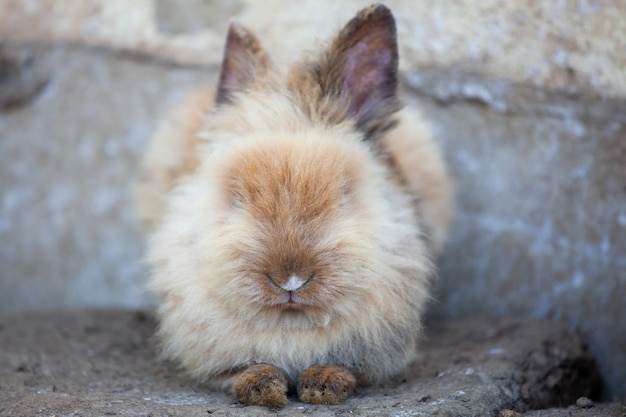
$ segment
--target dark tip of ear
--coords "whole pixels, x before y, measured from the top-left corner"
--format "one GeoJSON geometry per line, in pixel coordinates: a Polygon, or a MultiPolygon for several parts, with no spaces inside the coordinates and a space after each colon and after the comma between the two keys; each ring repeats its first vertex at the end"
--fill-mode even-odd
{"type": "Polygon", "coordinates": [[[331,81],[330,84],[340,88],[350,99],[348,114],[355,119],[357,128],[371,136],[376,132],[384,130],[391,122],[390,118],[400,107],[396,96],[397,84],[398,52],[395,20],[390,9],[381,4],[375,4],[359,11],[346,25],[336,38],[331,49],[330,59],[327,65],[331,81]]]}
{"type": "Polygon", "coordinates": [[[386,28],[394,38],[396,34],[395,20],[391,11],[389,8],[382,4],[374,4],[359,11],[354,18],[350,20],[343,30],[343,35],[346,37],[350,37],[350,35],[358,32],[365,28],[369,29],[369,28],[378,26],[386,28]]]}
{"type": "Polygon", "coordinates": [[[252,82],[259,71],[265,70],[268,65],[269,60],[256,36],[248,29],[233,19],[229,25],[219,81],[216,101],[219,104],[232,102],[232,94],[238,91],[242,91],[252,82]]]}
{"type": "Polygon", "coordinates": [[[370,18],[380,18],[394,20],[393,15],[391,11],[388,7],[383,4],[379,3],[375,3],[361,10],[357,15],[357,16],[361,15],[365,18],[369,17],[370,18]]]}
{"type": "Polygon", "coordinates": [[[244,48],[249,50],[253,53],[257,53],[262,50],[260,43],[254,34],[244,26],[237,21],[233,19],[229,25],[226,48],[235,47],[244,48]]]}
{"type": "Polygon", "coordinates": [[[234,18],[232,18],[229,23],[228,32],[230,33],[239,35],[240,37],[244,37],[249,31],[237,20],[234,18]]]}

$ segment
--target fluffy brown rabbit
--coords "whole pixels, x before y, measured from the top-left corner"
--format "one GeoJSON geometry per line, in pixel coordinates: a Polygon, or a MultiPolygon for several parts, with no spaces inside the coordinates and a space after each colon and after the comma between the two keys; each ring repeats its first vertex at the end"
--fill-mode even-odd
{"type": "Polygon", "coordinates": [[[230,25],[218,88],[193,96],[160,127],[145,157],[137,197],[139,216],[152,231],[148,244],[149,286],[159,297],[159,334],[166,356],[180,363],[194,377],[228,389],[242,403],[276,407],[288,404],[287,393],[294,388],[302,402],[336,404],[351,395],[356,385],[380,382],[404,370],[416,356],[422,316],[434,271],[431,257],[441,248],[449,225],[451,188],[440,155],[428,129],[415,110],[402,110],[397,94],[397,47],[394,17],[384,5],[373,5],[359,12],[322,52],[289,66],[274,66],[254,35],[238,24],[230,25]]]}

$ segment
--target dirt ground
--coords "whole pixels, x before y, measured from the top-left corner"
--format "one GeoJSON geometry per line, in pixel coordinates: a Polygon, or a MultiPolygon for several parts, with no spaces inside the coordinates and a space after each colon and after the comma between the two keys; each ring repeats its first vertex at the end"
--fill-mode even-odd
{"type": "Polygon", "coordinates": [[[478,318],[459,320],[431,320],[428,324],[421,357],[406,373],[385,385],[361,388],[354,397],[337,406],[304,405],[294,397],[286,408],[278,410],[241,406],[224,393],[211,391],[179,374],[173,364],[159,360],[153,338],[154,322],[150,314],[142,311],[112,311],[81,310],[77,311],[46,311],[0,316],[0,416],[79,416],[84,417],[117,415],[152,416],[310,415],[315,416],[351,415],[362,416],[517,416],[519,412],[557,406],[570,408],[529,412],[527,416],[625,416],[624,404],[594,404],[602,390],[594,359],[577,335],[567,332],[561,325],[546,321],[478,318]],[[592,398],[587,403],[582,397],[592,398]]]}

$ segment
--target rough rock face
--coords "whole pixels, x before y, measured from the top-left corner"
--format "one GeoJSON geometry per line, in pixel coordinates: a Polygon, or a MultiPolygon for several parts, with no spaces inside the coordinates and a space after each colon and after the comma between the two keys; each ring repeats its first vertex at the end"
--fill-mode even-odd
{"type": "MultiPolygon", "coordinates": [[[[548,318],[561,321],[582,334],[596,356],[606,383],[606,397],[626,397],[626,311],[623,307],[626,290],[626,72],[626,3],[614,1],[535,1],[530,4],[484,0],[457,2],[395,0],[388,2],[397,16],[403,81],[408,100],[418,100],[437,131],[457,187],[457,214],[447,251],[441,259],[435,314],[454,318],[476,313],[548,318]]],[[[232,15],[257,32],[268,49],[291,58],[325,38],[368,1],[327,2],[162,0],[94,0],[85,3],[71,0],[0,1],[0,282],[0,313],[32,307],[83,306],[143,307],[149,301],[142,290],[141,241],[130,208],[130,190],[140,153],[161,116],[193,88],[215,79],[227,22],[232,15]]]]}
{"type": "Polygon", "coordinates": [[[564,326],[546,321],[477,318],[454,321],[438,320],[428,325],[420,359],[404,375],[385,385],[359,389],[356,396],[337,406],[320,406],[304,404],[294,398],[286,408],[276,411],[238,405],[226,394],[212,392],[177,374],[173,365],[159,361],[150,338],[154,329],[152,318],[141,312],[101,311],[88,310],[69,312],[36,312],[0,316],[0,416],[40,416],[63,415],[85,417],[107,415],[200,416],[213,415],[309,415],[318,416],[341,415],[378,416],[497,416],[501,410],[525,411],[534,408],[574,404],[580,396],[596,398],[600,389],[600,380],[594,359],[579,337],[565,330],[564,326]]]}
{"type": "MultiPolygon", "coordinates": [[[[529,3],[478,1],[447,4],[436,0],[423,0],[418,3],[406,0],[391,0],[384,2],[395,12],[401,42],[402,68],[406,70],[433,67],[462,67],[467,71],[485,74],[490,78],[533,85],[552,90],[584,91],[622,99],[626,93],[626,58],[621,48],[626,42],[626,4],[613,1],[569,1],[557,3],[547,0],[529,3]]],[[[311,34],[324,39],[349,19],[356,10],[374,2],[370,0],[288,2],[284,0],[255,1],[247,0],[209,2],[201,0],[134,0],[131,6],[123,0],[94,0],[87,2],[48,0],[25,2],[21,0],[5,0],[0,7],[0,23],[4,37],[14,42],[30,41],[52,43],[60,41],[154,55],[183,64],[218,64],[224,32],[230,18],[234,16],[263,35],[267,45],[282,45],[288,33],[289,43],[284,47],[290,56],[311,47],[311,34]]]]}

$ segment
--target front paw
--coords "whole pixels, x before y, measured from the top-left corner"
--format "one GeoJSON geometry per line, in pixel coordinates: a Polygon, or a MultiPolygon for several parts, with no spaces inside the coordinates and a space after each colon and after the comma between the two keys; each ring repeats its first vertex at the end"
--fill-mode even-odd
{"type": "Polygon", "coordinates": [[[343,367],[332,365],[319,365],[310,367],[303,372],[298,379],[297,390],[300,400],[304,402],[316,404],[337,404],[343,401],[354,392],[356,385],[356,379],[352,373],[343,367]]]}
{"type": "Polygon", "coordinates": [[[287,394],[289,387],[289,378],[285,372],[279,368],[272,365],[262,364],[250,366],[240,373],[234,382],[232,389],[232,394],[235,399],[240,402],[247,405],[257,405],[271,407],[283,407],[288,404],[287,394]]]}

